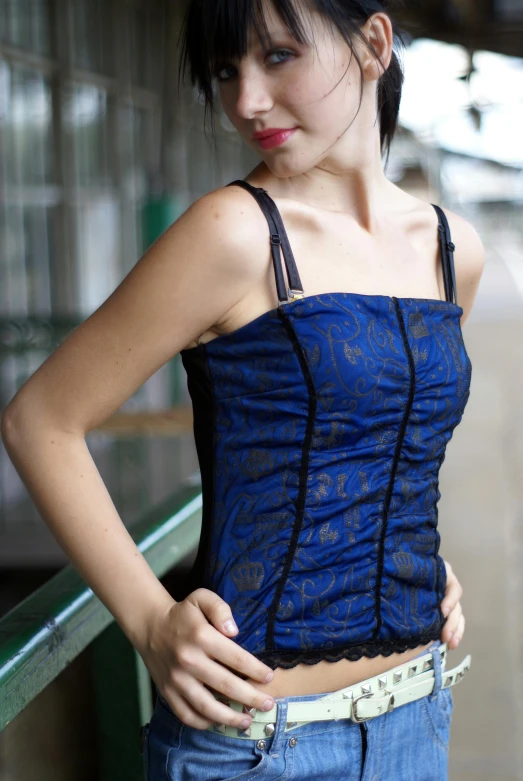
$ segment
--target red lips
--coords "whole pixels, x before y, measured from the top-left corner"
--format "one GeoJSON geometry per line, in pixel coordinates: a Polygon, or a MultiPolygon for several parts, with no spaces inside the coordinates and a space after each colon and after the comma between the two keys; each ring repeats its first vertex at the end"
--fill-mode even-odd
{"type": "Polygon", "coordinates": [[[288,130],[292,130],[292,128],[270,128],[265,130],[259,131],[253,134],[253,139],[256,140],[267,138],[273,135],[284,132],[288,130]]]}
{"type": "Polygon", "coordinates": [[[281,146],[283,144],[293,135],[297,128],[280,129],[274,128],[263,131],[259,131],[253,136],[253,140],[256,140],[262,149],[266,150],[281,146]]]}

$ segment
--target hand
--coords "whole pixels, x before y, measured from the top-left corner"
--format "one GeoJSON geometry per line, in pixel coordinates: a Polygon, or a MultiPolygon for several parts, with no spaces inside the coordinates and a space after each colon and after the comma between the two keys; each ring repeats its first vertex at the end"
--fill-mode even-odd
{"type": "Polygon", "coordinates": [[[447,573],[447,579],[445,596],[441,604],[441,608],[445,616],[445,607],[449,608],[447,620],[442,630],[441,641],[448,643],[449,649],[453,650],[457,647],[463,636],[465,625],[465,618],[463,615],[460,600],[463,594],[463,590],[449,562],[444,561],[447,573]]]}
{"type": "Polygon", "coordinates": [[[229,628],[224,623],[233,618],[229,605],[215,593],[205,588],[198,588],[183,600],[162,605],[157,616],[153,617],[143,646],[137,648],[158,690],[179,719],[187,725],[199,729],[205,729],[213,723],[225,724],[245,729],[253,720],[248,714],[235,711],[214,697],[211,690],[227,699],[232,699],[259,710],[268,710],[274,706],[273,698],[255,688],[234,671],[265,683],[273,678],[273,671],[227,636],[237,634],[237,627],[229,628]],[[271,706],[263,707],[268,699],[271,706]]]}

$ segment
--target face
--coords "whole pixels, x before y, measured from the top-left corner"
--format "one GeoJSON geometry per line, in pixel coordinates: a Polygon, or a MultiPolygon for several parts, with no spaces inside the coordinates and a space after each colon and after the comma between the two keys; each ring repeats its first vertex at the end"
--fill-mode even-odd
{"type": "MultiPolygon", "coordinates": [[[[275,176],[286,177],[306,172],[315,167],[341,171],[353,164],[361,165],[370,146],[379,142],[376,100],[376,79],[382,74],[372,56],[358,40],[355,44],[364,67],[363,100],[358,114],[361,75],[355,57],[336,28],[328,28],[319,13],[306,11],[302,16],[312,44],[300,44],[291,35],[271,5],[265,5],[265,17],[272,40],[272,48],[264,49],[255,31],[251,32],[247,55],[241,59],[222,63],[216,73],[222,107],[230,121],[250,147],[258,153],[275,176]],[[258,132],[271,131],[272,135],[264,139],[255,137],[258,132]]],[[[369,28],[377,27],[383,43],[387,43],[386,25],[390,23],[385,14],[375,14],[373,18],[384,17],[377,25],[368,24],[369,28]]],[[[370,39],[380,54],[375,38],[370,39]]]]}

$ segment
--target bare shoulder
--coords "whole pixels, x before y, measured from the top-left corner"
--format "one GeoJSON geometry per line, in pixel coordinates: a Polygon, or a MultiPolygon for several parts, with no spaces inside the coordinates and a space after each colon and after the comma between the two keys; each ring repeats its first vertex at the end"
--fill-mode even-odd
{"type": "Polygon", "coordinates": [[[461,319],[462,326],[469,315],[477,293],[486,262],[485,250],[483,242],[476,228],[461,216],[447,208],[443,208],[448,220],[452,240],[455,246],[454,261],[458,301],[463,310],[461,319]]]}
{"type": "Polygon", "coordinates": [[[210,249],[218,249],[218,252],[210,252],[207,258],[195,258],[196,262],[213,262],[213,257],[219,262],[225,262],[232,266],[233,273],[239,272],[249,274],[252,269],[256,273],[258,259],[253,252],[258,244],[252,240],[261,234],[264,219],[260,209],[253,197],[240,187],[233,185],[219,188],[208,193],[194,202],[169,230],[176,230],[175,226],[183,228],[192,241],[199,243],[207,243],[210,249]]]}
{"type": "Polygon", "coordinates": [[[210,250],[197,262],[208,263],[208,258],[219,265],[219,271],[226,271],[228,277],[238,278],[241,290],[236,298],[240,299],[251,286],[257,284],[266,277],[270,259],[267,221],[255,198],[243,188],[237,185],[231,185],[222,187],[207,194],[194,203],[187,213],[187,217],[191,222],[191,230],[186,231],[187,235],[201,237],[196,239],[198,243],[202,242],[210,250]]]}
{"type": "Polygon", "coordinates": [[[207,333],[217,335],[228,330],[227,323],[235,320],[237,311],[246,308],[253,290],[266,288],[270,272],[271,258],[269,247],[269,232],[266,218],[255,198],[238,184],[222,187],[203,196],[191,206],[184,216],[187,222],[184,233],[189,238],[197,236],[194,258],[195,265],[201,266],[200,274],[202,281],[208,279],[210,268],[214,265],[213,279],[210,285],[206,281],[206,287],[217,301],[217,307],[213,308],[213,316],[191,341],[190,346],[203,342],[199,337],[207,333]],[[220,294],[224,287],[228,290],[227,294],[220,294]]]}
{"type": "Polygon", "coordinates": [[[228,241],[242,245],[242,240],[251,236],[252,230],[264,223],[264,217],[255,199],[243,188],[238,185],[230,185],[221,187],[206,194],[193,203],[189,210],[201,217],[219,221],[221,227],[225,229],[225,235],[228,241]]]}

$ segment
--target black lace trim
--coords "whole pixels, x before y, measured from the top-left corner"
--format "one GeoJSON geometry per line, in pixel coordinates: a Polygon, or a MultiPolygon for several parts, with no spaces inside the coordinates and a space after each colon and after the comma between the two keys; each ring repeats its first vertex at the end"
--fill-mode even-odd
{"type": "Polygon", "coordinates": [[[442,629],[446,621],[444,616],[440,627],[434,627],[425,633],[406,638],[373,640],[365,641],[361,643],[327,648],[310,649],[302,651],[295,649],[266,650],[251,654],[273,669],[279,668],[290,669],[301,663],[309,665],[313,665],[321,661],[336,662],[342,659],[356,661],[363,657],[374,658],[379,655],[387,657],[395,653],[401,653],[441,638],[442,629]]]}

